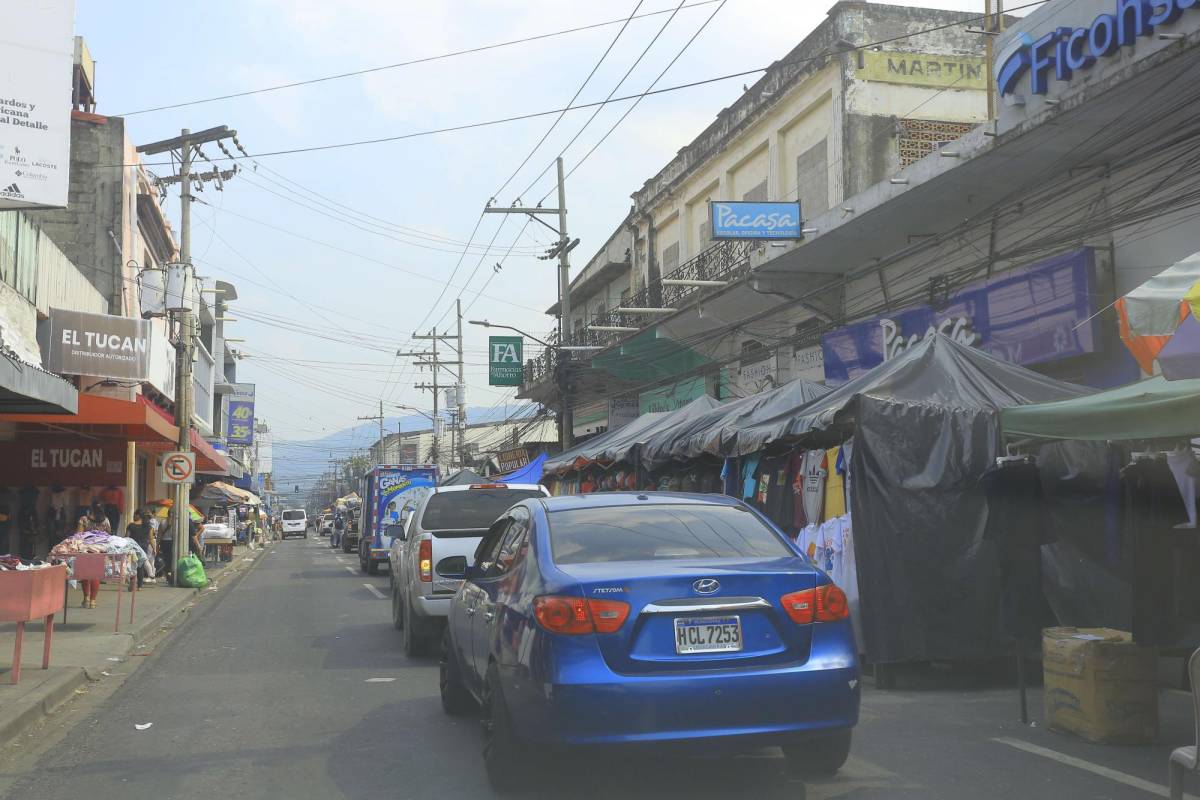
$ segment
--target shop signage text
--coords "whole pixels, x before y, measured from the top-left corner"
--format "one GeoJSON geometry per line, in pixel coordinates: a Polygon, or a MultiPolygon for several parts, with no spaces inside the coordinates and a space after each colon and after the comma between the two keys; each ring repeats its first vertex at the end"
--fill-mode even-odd
{"type": "Polygon", "coordinates": [[[510,386],[521,386],[523,379],[523,337],[493,336],[489,338],[489,385],[510,386]]]}
{"type": "Polygon", "coordinates": [[[802,239],[800,202],[789,202],[713,201],[710,206],[711,237],[715,239],[802,239]]]}
{"type": "Polygon", "coordinates": [[[124,480],[126,448],[125,441],[89,441],[82,444],[70,444],[67,437],[35,437],[17,439],[6,444],[6,457],[0,460],[0,479],[7,483],[26,485],[104,486],[121,484],[124,480]]]}
{"type": "Polygon", "coordinates": [[[529,462],[528,452],[526,448],[522,447],[500,452],[497,457],[499,468],[502,473],[508,473],[526,466],[529,462]]]}
{"type": "Polygon", "coordinates": [[[861,61],[854,74],[858,80],[945,88],[982,90],[986,88],[985,61],[982,57],[879,51],[869,50],[860,51],[861,61]]]}
{"type": "Polygon", "coordinates": [[[52,308],[50,312],[50,333],[47,365],[50,370],[61,374],[82,375],[140,381],[150,378],[151,349],[150,344],[151,329],[148,321],[112,315],[95,314],[52,308]]]}
{"type": "Polygon", "coordinates": [[[822,339],[826,379],[834,384],[849,380],[898,355],[924,339],[942,333],[965,345],[977,347],[999,358],[1028,366],[1096,352],[1102,342],[1095,329],[1094,254],[1091,248],[1082,248],[1026,268],[1005,271],[994,277],[968,285],[948,297],[945,305],[935,309],[927,304],[864,320],[825,334],[822,339]]]}
{"type": "Polygon", "coordinates": [[[1044,95],[1048,90],[1048,80],[1052,71],[1058,81],[1071,81],[1074,73],[1092,67],[1098,59],[1111,56],[1121,47],[1133,47],[1137,37],[1152,37],[1156,26],[1176,22],[1185,10],[1200,8],[1200,0],[1116,0],[1115,13],[1098,15],[1087,28],[1057,27],[1036,39],[1026,33],[1020,37],[1015,51],[1001,53],[996,70],[996,86],[1001,95],[1012,94],[1022,76],[1028,71],[1030,78],[1030,92],[1044,95]]]}
{"type": "Polygon", "coordinates": [[[253,400],[231,400],[228,405],[229,425],[227,433],[228,444],[249,446],[253,443],[254,423],[255,416],[254,412],[255,404],[253,400]]]}
{"type": "Polygon", "coordinates": [[[883,335],[884,361],[889,360],[902,353],[920,341],[931,337],[939,333],[945,335],[966,346],[975,346],[979,341],[979,335],[972,330],[970,317],[961,316],[959,317],[948,317],[928,327],[923,334],[914,333],[906,337],[901,333],[901,325],[892,319],[886,318],[879,320],[883,335]]]}
{"type": "Polygon", "coordinates": [[[672,411],[683,407],[693,400],[707,393],[706,386],[706,379],[702,376],[684,380],[670,386],[644,392],[639,395],[639,410],[641,414],[653,412],[672,411]]]}

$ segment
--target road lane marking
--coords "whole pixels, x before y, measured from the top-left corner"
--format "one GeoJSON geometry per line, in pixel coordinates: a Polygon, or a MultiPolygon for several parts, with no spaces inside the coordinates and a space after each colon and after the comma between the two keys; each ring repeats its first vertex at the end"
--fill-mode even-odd
{"type": "Polygon", "coordinates": [[[356,570],[353,568],[349,566],[345,566],[344,568],[349,572],[352,574],[356,574],[356,570]]]}
{"type": "MultiPolygon", "coordinates": [[[[1169,797],[1169,790],[1167,786],[1143,779],[1136,776],[1036,745],[1018,739],[1006,737],[995,737],[993,741],[1036,755],[1101,776],[1122,784],[1162,797],[1169,797]]],[[[1193,794],[1184,797],[1194,798],[1193,794]]]]}
{"type": "Polygon", "coordinates": [[[371,683],[381,683],[394,682],[396,679],[393,677],[373,677],[364,680],[364,682],[371,683]]]}
{"type": "Polygon", "coordinates": [[[373,585],[368,583],[364,583],[363,586],[378,599],[386,599],[386,596],[381,592],[373,585]]]}

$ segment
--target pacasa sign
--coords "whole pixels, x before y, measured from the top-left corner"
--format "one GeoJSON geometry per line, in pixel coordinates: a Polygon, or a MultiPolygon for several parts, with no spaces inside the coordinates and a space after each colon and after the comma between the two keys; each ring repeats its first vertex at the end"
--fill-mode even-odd
{"type": "Polygon", "coordinates": [[[1017,84],[1027,71],[1030,76],[1030,91],[1035,94],[1046,94],[1051,73],[1058,81],[1071,81],[1075,72],[1089,69],[1101,58],[1112,56],[1121,47],[1133,47],[1137,37],[1152,37],[1157,26],[1174,23],[1187,11],[1200,8],[1200,0],[1116,0],[1114,14],[1099,14],[1087,28],[1056,27],[1035,40],[1028,34],[1022,35],[1015,51],[1002,56],[996,71],[996,85],[1001,96],[1014,93],[1017,84]]]}

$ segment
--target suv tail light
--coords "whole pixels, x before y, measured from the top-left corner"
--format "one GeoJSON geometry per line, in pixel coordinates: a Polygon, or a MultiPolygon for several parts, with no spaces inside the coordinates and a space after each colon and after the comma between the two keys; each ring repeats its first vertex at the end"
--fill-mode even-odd
{"type": "Polygon", "coordinates": [[[592,633],[613,633],[620,629],[630,613],[630,605],[621,601],[590,599],[567,596],[543,596],[535,598],[534,604],[535,616],[540,626],[553,633],[574,635],[592,633]]]}
{"type": "Polygon", "coordinates": [[[419,542],[418,560],[419,574],[420,581],[425,582],[431,582],[432,578],[432,543],[430,539],[424,539],[419,542]]]}
{"type": "Polygon", "coordinates": [[[831,583],[811,589],[790,593],[781,597],[781,603],[788,617],[797,624],[809,624],[815,622],[830,622],[846,619],[849,615],[848,601],[844,591],[831,583]]]}

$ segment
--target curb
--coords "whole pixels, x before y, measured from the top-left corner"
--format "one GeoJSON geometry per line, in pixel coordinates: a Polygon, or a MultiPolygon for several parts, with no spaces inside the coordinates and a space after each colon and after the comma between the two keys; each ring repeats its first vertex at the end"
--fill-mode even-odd
{"type": "MultiPolygon", "coordinates": [[[[107,661],[95,666],[71,667],[59,677],[47,683],[47,687],[37,698],[28,698],[21,709],[14,714],[0,719],[0,745],[6,744],[52,713],[73,696],[77,688],[103,679],[102,672],[115,666],[107,661]]],[[[162,608],[153,615],[137,619],[133,626],[120,632],[125,641],[123,656],[128,656],[138,643],[154,633],[165,620],[181,612],[183,608],[197,600],[208,589],[184,591],[169,587],[178,593],[177,600],[162,608]]],[[[222,570],[219,576],[210,583],[210,587],[218,589],[231,579],[246,574],[267,551],[258,550],[251,563],[236,568],[231,565],[222,570]]]]}

